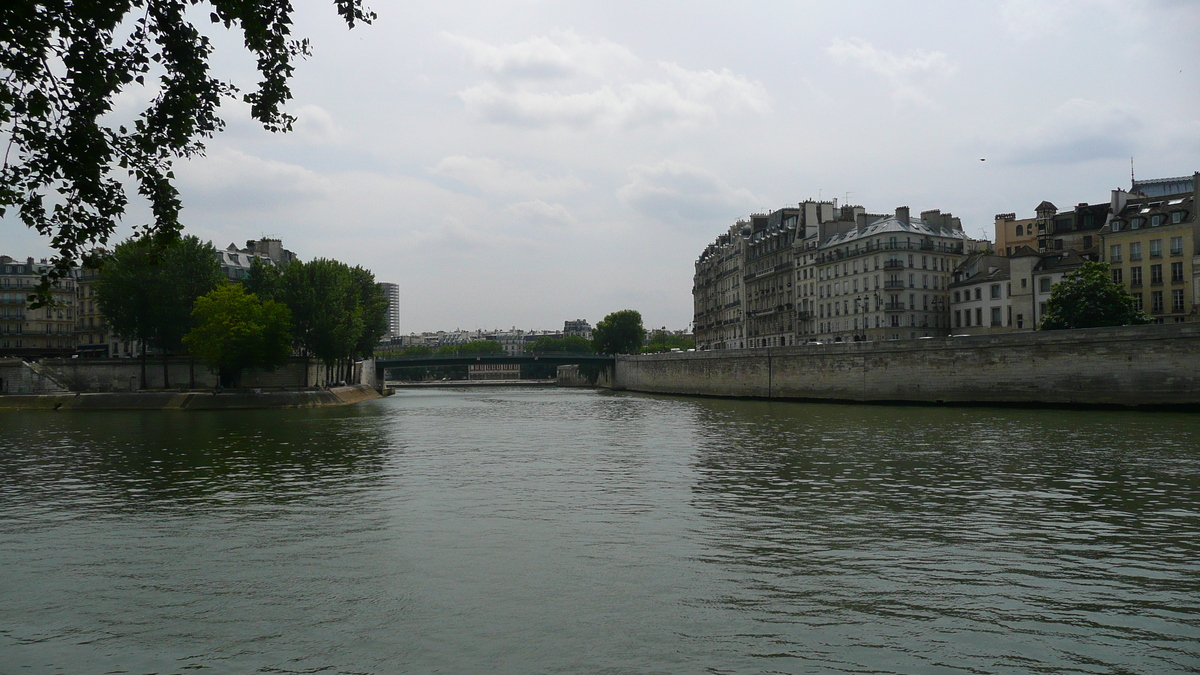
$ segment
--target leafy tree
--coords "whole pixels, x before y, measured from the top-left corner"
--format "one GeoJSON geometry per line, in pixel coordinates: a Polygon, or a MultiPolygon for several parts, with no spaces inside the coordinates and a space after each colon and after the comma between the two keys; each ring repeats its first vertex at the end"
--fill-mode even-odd
{"type": "Polygon", "coordinates": [[[641,353],[655,353],[668,352],[672,349],[686,350],[695,348],[695,343],[694,339],[685,337],[663,330],[656,330],[652,334],[646,344],[641,350],[641,353]]]}
{"type": "MultiPolygon", "coordinates": [[[[107,242],[128,203],[120,172],[136,182],[138,193],[149,201],[154,221],[140,229],[142,233],[159,233],[169,240],[178,236],[181,201],[173,184],[172,161],[204,152],[203,141],[224,126],[216,111],[223,100],[236,97],[237,87],[214,78],[209,71],[210,41],[190,21],[200,0],[113,0],[102,2],[55,0],[5,0],[0,6],[0,136],[8,136],[10,147],[0,166],[0,217],[13,207],[23,223],[50,238],[55,251],[52,270],[38,284],[39,304],[49,303],[53,281],[66,276],[84,251],[107,242]],[[114,123],[110,116],[116,96],[138,87],[155,92],[152,104],[132,121],[114,123]]],[[[261,80],[256,90],[242,95],[253,117],[271,131],[288,131],[295,120],[281,109],[291,97],[289,82],[296,59],[310,55],[309,42],[291,38],[292,6],[288,0],[207,0],[210,22],[241,31],[246,49],[256,58],[261,80]]],[[[376,18],[359,0],[333,0],[338,12],[350,27],[376,18]]]]}
{"type": "Polygon", "coordinates": [[[372,355],[376,346],[381,338],[388,330],[387,314],[388,302],[381,285],[376,282],[373,273],[359,266],[349,269],[352,282],[358,294],[358,304],[362,312],[362,330],[355,344],[353,356],[364,357],[372,355]]]}
{"type": "Polygon", "coordinates": [[[192,326],[192,310],[196,299],[223,283],[224,279],[216,254],[215,247],[210,243],[202,243],[196,236],[187,236],[164,250],[155,292],[151,295],[156,298],[156,319],[155,342],[163,355],[163,367],[164,387],[170,387],[167,359],[168,355],[182,351],[182,339],[192,326]]]}
{"type": "Polygon", "coordinates": [[[497,341],[493,340],[477,340],[455,345],[447,345],[439,348],[437,354],[443,356],[465,356],[488,355],[502,355],[508,353],[503,345],[497,341]]]}
{"type": "Polygon", "coordinates": [[[163,352],[164,386],[170,387],[167,370],[167,354],[180,349],[182,337],[189,329],[193,304],[196,298],[220,284],[222,277],[215,250],[210,243],[202,243],[195,237],[185,237],[168,245],[155,238],[131,239],[118,245],[110,256],[100,259],[100,274],[96,285],[97,301],[115,333],[123,339],[140,341],[142,345],[141,387],[146,388],[146,369],[147,347],[154,346],[163,352]]]}
{"type": "Polygon", "coordinates": [[[593,345],[596,352],[603,354],[633,354],[638,353],[642,345],[644,337],[641,314],[635,310],[621,310],[608,315],[598,323],[593,331],[593,345]]]}
{"type": "Polygon", "coordinates": [[[1087,262],[1053,286],[1039,330],[1069,329],[1140,324],[1149,322],[1144,314],[1134,308],[1132,298],[1122,285],[1116,283],[1112,280],[1108,264],[1096,262],[1087,262]]]}
{"type": "Polygon", "coordinates": [[[290,312],[286,306],[271,300],[262,301],[239,285],[221,286],[196,300],[192,314],[195,326],[183,339],[187,349],[209,367],[218,371],[222,386],[236,386],[244,369],[250,367],[261,367],[272,369],[283,364],[290,352],[291,342],[290,312]]]}
{"type": "Polygon", "coordinates": [[[338,360],[349,357],[353,352],[364,326],[358,291],[354,284],[349,268],[341,262],[324,259],[317,259],[306,263],[293,262],[283,270],[280,281],[280,299],[288,306],[292,313],[294,339],[305,355],[320,359],[328,370],[332,370],[338,360]]]}
{"type": "Polygon", "coordinates": [[[250,270],[241,282],[245,286],[247,291],[254,294],[262,300],[277,300],[281,291],[281,273],[278,267],[273,264],[264,263],[262,259],[256,256],[252,259],[250,270]]]}
{"type": "Polygon", "coordinates": [[[538,353],[542,354],[550,353],[587,354],[594,353],[592,343],[583,337],[573,335],[560,338],[551,336],[542,336],[525,346],[524,351],[528,353],[538,353]]]}

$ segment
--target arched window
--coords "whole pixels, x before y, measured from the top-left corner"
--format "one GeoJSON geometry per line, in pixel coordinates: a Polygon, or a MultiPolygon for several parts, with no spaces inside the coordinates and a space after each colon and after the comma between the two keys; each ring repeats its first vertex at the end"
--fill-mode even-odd
{"type": "Polygon", "coordinates": [[[1023,236],[1023,226],[1019,225],[1017,226],[1016,227],[1016,236],[1023,236]]]}

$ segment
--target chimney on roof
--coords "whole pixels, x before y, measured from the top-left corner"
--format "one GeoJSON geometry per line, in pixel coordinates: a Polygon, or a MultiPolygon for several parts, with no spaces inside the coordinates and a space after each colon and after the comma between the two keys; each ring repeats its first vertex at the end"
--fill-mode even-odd
{"type": "Polygon", "coordinates": [[[29,265],[33,265],[34,263],[34,258],[32,257],[28,257],[27,260],[27,264],[29,265]]]}
{"type": "Polygon", "coordinates": [[[905,225],[910,225],[910,208],[905,206],[895,208],[895,218],[905,225]]]}

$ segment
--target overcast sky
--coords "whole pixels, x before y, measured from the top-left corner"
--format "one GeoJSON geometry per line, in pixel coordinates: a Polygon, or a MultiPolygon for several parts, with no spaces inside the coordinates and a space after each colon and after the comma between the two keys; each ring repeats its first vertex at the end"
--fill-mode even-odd
{"type": "MultiPolygon", "coordinates": [[[[992,237],[993,214],[1012,211],[1026,218],[1043,198],[1061,207],[1107,200],[1110,188],[1128,187],[1131,155],[1139,178],[1187,175],[1200,168],[1200,3],[1193,0],[1021,0],[925,2],[508,2],[369,3],[380,16],[375,24],[347,31],[328,0],[297,1],[296,33],[312,38],[314,55],[297,69],[291,111],[301,118],[294,133],[275,136],[253,126],[242,104],[224,106],[228,129],[208,145],[207,156],[178,167],[187,231],[222,247],[264,235],[279,237],[302,258],[329,257],[372,269],[379,280],[401,284],[403,332],[461,328],[561,328],[564,319],[597,320],[618,309],[639,309],[648,326],[686,327],[692,318],[691,287],[694,261],[705,245],[739,217],[822,196],[864,205],[870,212],[940,208],[960,216],[970,235],[992,237]]],[[[213,29],[216,72],[248,90],[253,84],[253,65],[233,35],[213,29]]],[[[47,256],[46,243],[11,219],[4,221],[3,254],[47,256]]],[[[132,111],[145,94],[132,91],[120,104],[132,111]]],[[[134,209],[126,223],[145,221],[145,209],[134,209]]]]}

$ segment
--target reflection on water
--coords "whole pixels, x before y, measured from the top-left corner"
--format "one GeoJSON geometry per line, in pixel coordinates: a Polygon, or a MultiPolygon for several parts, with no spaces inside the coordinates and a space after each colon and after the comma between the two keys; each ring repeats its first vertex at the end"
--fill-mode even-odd
{"type": "Polygon", "coordinates": [[[0,672],[429,672],[1189,672],[1200,668],[1200,424],[1189,414],[823,405],[653,397],[603,392],[487,389],[406,392],[382,401],[341,409],[208,413],[0,414],[0,665],[0,672]]]}
{"type": "Polygon", "coordinates": [[[1200,606],[1197,549],[1200,428],[1187,416],[965,409],[800,406],[766,403],[703,402],[696,505],[715,526],[704,534],[712,553],[705,558],[742,581],[722,602],[754,619],[758,630],[730,637],[747,652],[785,656],[835,669],[890,669],[905,673],[942,668],[1015,672],[1033,669],[1097,672],[1189,670],[1199,665],[1200,606]]]}

